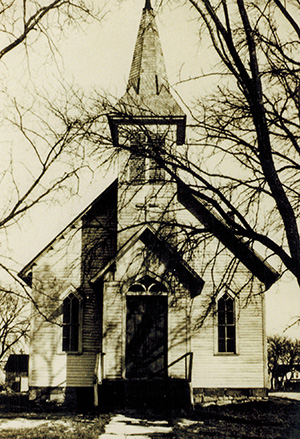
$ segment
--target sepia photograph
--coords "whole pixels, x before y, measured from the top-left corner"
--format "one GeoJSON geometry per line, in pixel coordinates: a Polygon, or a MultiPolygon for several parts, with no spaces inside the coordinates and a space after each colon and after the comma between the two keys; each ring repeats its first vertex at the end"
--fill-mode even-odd
{"type": "Polygon", "coordinates": [[[0,0],[1,125],[0,182],[0,439],[299,439],[300,431],[300,0],[0,0]]]}

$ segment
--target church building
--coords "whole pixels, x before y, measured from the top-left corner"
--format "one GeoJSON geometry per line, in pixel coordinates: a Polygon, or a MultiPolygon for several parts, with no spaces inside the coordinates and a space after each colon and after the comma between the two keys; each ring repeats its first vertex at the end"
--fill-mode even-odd
{"type": "Polygon", "coordinates": [[[20,271],[19,276],[32,290],[33,299],[31,325],[29,365],[29,386],[31,399],[42,399],[79,408],[96,406],[100,408],[141,407],[178,407],[217,398],[230,399],[265,395],[267,390],[267,362],[264,311],[264,293],[277,279],[277,273],[266,263],[219,218],[217,214],[195,195],[177,172],[176,163],[185,147],[186,129],[186,115],[170,91],[158,30],[150,0],[146,0],[142,14],[126,92],[108,116],[108,124],[114,148],[119,149],[119,169],[117,177],[93,202],[20,271]],[[198,238],[194,240],[186,230],[194,230],[198,238]]]}

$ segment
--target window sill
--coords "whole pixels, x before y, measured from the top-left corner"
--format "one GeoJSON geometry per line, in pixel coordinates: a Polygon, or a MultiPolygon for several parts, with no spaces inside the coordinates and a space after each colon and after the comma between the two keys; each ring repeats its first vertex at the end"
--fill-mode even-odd
{"type": "Polygon", "coordinates": [[[215,355],[213,356],[220,356],[222,357],[227,356],[231,356],[231,357],[235,356],[239,356],[239,354],[238,353],[224,352],[217,352],[213,354],[215,355]]]}
{"type": "Polygon", "coordinates": [[[59,351],[58,350],[57,355],[64,355],[68,356],[72,355],[73,356],[77,356],[82,355],[83,352],[82,351],[70,352],[63,351],[59,351]]]}

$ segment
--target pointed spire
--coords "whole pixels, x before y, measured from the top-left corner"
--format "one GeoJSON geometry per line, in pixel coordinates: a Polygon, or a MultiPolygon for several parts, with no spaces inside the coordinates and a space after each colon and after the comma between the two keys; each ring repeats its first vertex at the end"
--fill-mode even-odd
{"type": "Polygon", "coordinates": [[[168,89],[169,88],[165,64],[159,36],[154,14],[150,0],[146,0],[141,19],[131,67],[127,89],[128,90],[132,87],[138,95],[146,96],[159,94],[163,86],[168,89]]]}
{"type": "MultiPolygon", "coordinates": [[[[154,14],[151,4],[151,0],[145,0],[145,6],[143,9],[131,66],[126,92],[119,101],[116,108],[124,115],[128,115],[139,120],[142,118],[145,122],[145,118],[153,123],[173,124],[177,125],[177,144],[184,144],[185,134],[186,116],[170,92],[164,58],[154,14]]],[[[109,116],[109,122],[112,133],[114,144],[118,146],[118,126],[120,123],[120,117],[109,116]]]]}
{"type": "Polygon", "coordinates": [[[152,10],[151,2],[150,0],[146,0],[144,10],[152,10]]]}

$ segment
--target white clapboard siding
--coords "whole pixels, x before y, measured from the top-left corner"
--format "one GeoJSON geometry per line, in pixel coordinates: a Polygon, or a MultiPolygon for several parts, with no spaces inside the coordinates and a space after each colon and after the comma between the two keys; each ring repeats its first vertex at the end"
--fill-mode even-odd
{"type": "Polygon", "coordinates": [[[104,377],[113,379],[122,377],[122,357],[123,349],[122,345],[123,335],[123,298],[120,289],[119,282],[106,282],[104,285],[104,290],[103,294],[104,300],[103,336],[104,369],[104,377]]]}
{"type": "MultiPolygon", "coordinates": [[[[193,372],[193,387],[206,388],[215,388],[219,387],[226,388],[258,388],[265,387],[265,367],[264,346],[265,348],[263,317],[263,296],[258,296],[246,304],[246,299],[247,291],[244,291],[237,303],[237,311],[238,317],[236,325],[237,331],[237,354],[218,354],[217,349],[217,326],[216,317],[211,313],[207,318],[203,326],[192,335],[192,349],[194,353],[193,372]]],[[[194,300],[193,309],[194,324],[196,324],[197,318],[197,314],[202,312],[202,302],[205,301],[205,295],[210,293],[205,289],[210,286],[206,284],[202,296],[194,300]]]]}
{"type": "Polygon", "coordinates": [[[187,376],[188,359],[186,357],[177,362],[177,360],[184,356],[188,351],[189,336],[187,323],[187,292],[179,290],[176,299],[169,294],[168,325],[168,365],[175,363],[173,366],[168,367],[168,376],[172,378],[178,378],[185,379],[187,376]]]}

